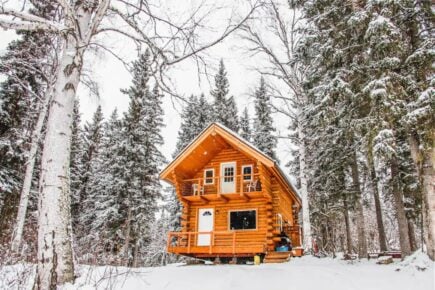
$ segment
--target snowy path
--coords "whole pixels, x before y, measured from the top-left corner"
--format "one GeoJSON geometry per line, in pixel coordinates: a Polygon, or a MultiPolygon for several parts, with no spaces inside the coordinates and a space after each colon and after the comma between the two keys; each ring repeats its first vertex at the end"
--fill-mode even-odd
{"type": "MultiPolygon", "coordinates": [[[[122,289],[131,290],[138,289],[167,290],[261,290],[282,290],[289,289],[314,290],[434,290],[434,281],[435,277],[433,263],[429,263],[430,267],[424,271],[417,271],[414,266],[403,267],[400,271],[396,271],[398,263],[387,265],[376,265],[374,260],[368,261],[351,263],[336,259],[319,259],[310,257],[292,259],[289,263],[279,264],[263,264],[259,266],[237,265],[229,265],[209,266],[205,265],[189,266],[172,265],[165,267],[133,269],[108,267],[81,267],[82,274],[74,286],[63,287],[68,290],[77,289],[89,290],[94,289],[122,289]]],[[[10,288],[3,284],[3,289],[10,288]]],[[[0,289],[2,285],[0,281],[0,289]]]]}

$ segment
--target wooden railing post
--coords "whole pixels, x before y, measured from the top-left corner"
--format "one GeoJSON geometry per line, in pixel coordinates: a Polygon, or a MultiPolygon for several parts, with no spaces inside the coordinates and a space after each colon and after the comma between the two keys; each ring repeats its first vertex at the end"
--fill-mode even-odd
{"type": "Polygon", "coordinates": [[[235,253],[236,238],[236,231],[233,231],[233,235],[232,250],[234,256],[235,253]]]}
{"type": "Polygon", "coordinates": [[[240,192],[242,195],[243,191],[243,175],[238,176],[240,177],[240,192]]]}
{"type": "Polygon", "coordinates": [[[212,249],[214,242],[214,232],[212,232],[214,231],[210,232],[210,237],[209,250],[209,254],[212,254],[212,249]]]}
{"type": "Polygon", "coordinates": [[[188,252],[190,255],[191,245],[191,232],[188,232],[188,252]]]}
{"type": "Polygon", "coordinates": [[[201,183],[201,178],[198,178],[198,195],[202,195],[201,192],[202,188],[201,183]]]}

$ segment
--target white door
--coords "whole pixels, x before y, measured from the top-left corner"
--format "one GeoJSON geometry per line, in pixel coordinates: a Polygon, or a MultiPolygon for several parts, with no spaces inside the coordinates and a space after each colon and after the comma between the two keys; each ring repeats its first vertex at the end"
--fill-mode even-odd
{"type": "Polygon", "coordinates": [[[236,191],[236,165],[235,161],[230,163],[222,163],[221,166],[221,193],[235,193],[236,191]]]}
{"type": "MultiPolygon", "coordinates": [[[[212,208],[204,208],[198,210],[198,232],[209,232],[213,231],[214,225],[214,209],[212,208]]],[[[197,243],[198,246],[209,246],[211,242],[211,234],[198,234],[198,238],[197,243]]]]}

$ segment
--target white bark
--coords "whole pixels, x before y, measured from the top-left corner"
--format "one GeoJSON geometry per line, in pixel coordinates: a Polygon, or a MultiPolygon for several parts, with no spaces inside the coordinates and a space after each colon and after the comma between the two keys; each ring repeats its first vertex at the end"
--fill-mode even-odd
{"type": "Polygon", "coordinates": [[[35,289],[53,289],[59,284],[73,281],[74,274],[72,248],[71,244],[70,211],[69,170],[71,127],[75,94],[79,81],[81,65],[81,53],[77,48],[75,39],[69,36],[60,63],[60,70],[58,74],[54,92],[53,102],[50,108],[41,166],[40,188],[38,208],[38,260],[37,279],[35,283],[35,289]]]}
{"type": "Polygon", "coordinates": [[[82,41],[81,35],[85,35],[90,24],[92,11],[78,8],[76,12],[80,32],[66,37],[53,95],[53,101],[49,111],[49,116],[47,122],[47,130],[41,164],[41,171],[38,210],[38,255],[37,276],[34,289],[55,289],[59,285],[69,282],[73,282],[74,276],[74,265],[72,247],[69,177],[72,115],[83,62],[83,56],[86,46],[82,41]]]}
{"type": "Polygon", "coordinates": [[[306,156],[305,139],[305,135],[302,124],[300,119],[297,119],[298,124],[297,131],[298,129],[299,149],[299,157],[301,192],[302,205],[303,237],[303,245],[304,249],[308,252],[312,250],[312,239],[310,217],[309,203],[308,188],[308,183],[306,173],[306,156]]]}
{"type": "Polygon", "coordinates": [[[19,248],[21,244],[29,198],[31,185],[39,143],[41,138],[41,134],[45,118],[46,118],[49,104],[52,98],[54,83],[50,83],[45,94],[44,98],[35,127],[32,133],[31,143],[31,147],[29,153],[29,158],[27,162],[26,167],[25,176],[21,193],[20,200],[17,217],[12,240],[11,244],[11,248],[13,252],[18,252],[19,248]]]}

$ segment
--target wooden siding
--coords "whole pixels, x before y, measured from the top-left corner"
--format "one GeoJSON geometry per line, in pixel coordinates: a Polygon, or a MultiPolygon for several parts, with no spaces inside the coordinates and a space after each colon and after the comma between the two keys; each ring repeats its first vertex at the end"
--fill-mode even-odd
{"type": "MultiPolygon", "coordinates": [[[[241,175],[242,166],[247,165],[253,165],[254,174],[258,173],[257,162],[243,154],[239,151],[232,148],[227,149],[223,149],[216,155],[202,168],[200,168],[192,178],[195,179],[204,177],[204,171],[207,169],[214,169],[215,176],[221,176],[220,168],[221,163],[232,162],[236,162],[236,175],[241,175]]],[[[218,186],[215,179],[214,184],[210,185],[204,185],[204,194],[208,194],[217,193],[218,186]]],[[[236,189],[237,191],[240,187],[241,178],[236,178],[236,189]]]]}
{"type": "MultiPolygon", "coordinates": [[[[275,177],[271,178],[273,200],[272,205],[273,203],[274,220],[274,236],[277,237],[278,233],[277,234],[278,223],[277,214],[281,214],[284,222],[288,223],[292,226],[299,226],[295,222],[293,212],[293,208],[294,202],[285,192],[281,185],[277,181],[275,177]]],[[[300,241],[299,234],[293,233],[291,234],[292,246],[300,246],[300,241]]],[[[278,238],[274,239],[278,241],[278,238]]]]}
{"type": "MultiPolygon", "coordinates": [[[[196,203],[191,203],[187,210],[187,216],[186,231],[193,232],[198,232],[198,213],[201,208],[214,208],[214,231],[222,232],[225,231],[230,231],[229,224],[229,214],[231,211],[244,210],[256,210],[257,214],[257,228],[252,230],[236,230],[236,243],[238,247],[264,247],[266,244],[268,222],[270,222],[269,218],[267,214],[266,204],[264,199],[255,199],[248,202],[241,200],[234,200],[226,203],[224,202],[210,202],[206,204],[196,203]]],[[[232,237],[229,235],[216,236],[215,246],[229,246],[232,242],[232,237]]],[[[196,246],[196,240],[192,239],[192,246],[196,246]]]]}

